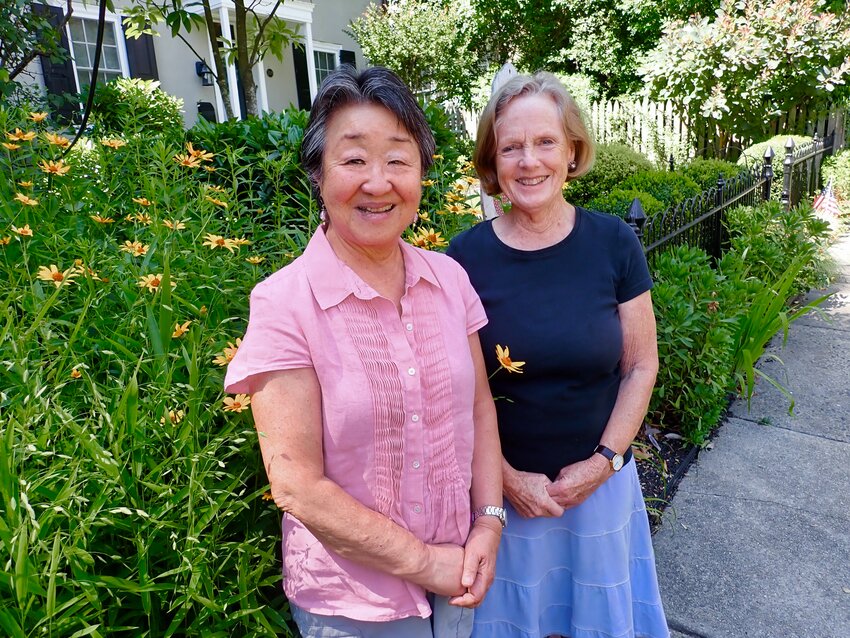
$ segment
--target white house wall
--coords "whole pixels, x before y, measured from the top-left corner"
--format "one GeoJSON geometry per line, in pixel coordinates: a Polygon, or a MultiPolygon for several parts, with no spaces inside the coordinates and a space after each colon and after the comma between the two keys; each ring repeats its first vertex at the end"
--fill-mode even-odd
{"type": "MultiPolygon", "coordinates": [[[[186,127],[191,127],[198,119],[198,102],[209,102],[217,106],[215,87],[203,87],[195,71],[196,57],[185,43],[178,38],[172,38],[168,27],[160,23],[157,27],[160,36],[152,38],[159,80],[163,90],[184,100],[184,119],[186,127]]],[[[311,27],[313,40],[339,45],[341,49],[354,51],[358,68],[363,68],[367,64],[357,43],[342,30],[371,4],[370,0],[314,0],[311,27]]],[[[269,55],[264,61],[264,70],[272,70],[272,78],[264,73],[268,105],[270,111],[279,111],[298,104],[292,48],[286,47],[282,61],[269,55]]],[[[202,29],[182,34],[212,67],[206,31],[202,29]]],[[[28,68],[26,81],[44,89],[41,65],[37,58],[28,68]]],[[[90,17],[93,5],[74,2],[75,12],[90,17]]],[[[131,0],[114,0],[115,15],[122,16],[122,8],[132,5],[131,0]]],[[[63,2],[48,0],[47,5],[64,6],[63,2]]],[[[299,31],[302,36],[306,33],[305,25],[300,25],[299,31]]],[[[219,113],[219,119],[223,119],[223,113],[219,113]]],[[[255,72],[255,80],[260,79],[255,72]]]]}

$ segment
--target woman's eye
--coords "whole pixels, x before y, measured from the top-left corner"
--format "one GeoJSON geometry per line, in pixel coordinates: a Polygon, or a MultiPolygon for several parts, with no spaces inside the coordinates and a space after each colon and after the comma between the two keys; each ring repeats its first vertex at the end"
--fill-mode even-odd
{"type": "Polygon", "coordinates": [[[360,165],[364,164],[364,160],[360,158],[350,158],[344,161],[345,164],[349,164],[360,165]]]}

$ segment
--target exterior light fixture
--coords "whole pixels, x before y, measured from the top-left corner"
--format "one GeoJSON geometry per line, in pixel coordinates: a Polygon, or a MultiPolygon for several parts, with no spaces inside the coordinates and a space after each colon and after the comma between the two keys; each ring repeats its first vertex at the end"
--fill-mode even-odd
{"type": "Polygon", "coordinates": [[[214,82],[213,75],[210,69],[204,61],[196,61],[195,64],[196,75],[200,77],[201,79],[202,86],[213,86],[214,82]]]}

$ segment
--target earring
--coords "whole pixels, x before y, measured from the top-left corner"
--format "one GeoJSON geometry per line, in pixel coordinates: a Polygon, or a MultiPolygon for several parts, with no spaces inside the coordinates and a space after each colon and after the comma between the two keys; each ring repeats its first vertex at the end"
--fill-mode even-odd
{"type": "Polygon", "coordinates": [[[320,210],[319,215],[319,219],[322,224],[326,224],[327,222],[327,213],[324,207],[320,210]]]}
{"type": "Polygon", "coordinates": [[[419,218],[419,211],[416,211],[413,216],[411,223],[412,224],[414,224],[418,222],[419,218]]]}
{"type": "Polygon", "coordinates": [[[576,169],[577,165],[578,164],[574,161],[576,160],[571,160],[568,164],[569,171],[573,171],[576,169]]]}

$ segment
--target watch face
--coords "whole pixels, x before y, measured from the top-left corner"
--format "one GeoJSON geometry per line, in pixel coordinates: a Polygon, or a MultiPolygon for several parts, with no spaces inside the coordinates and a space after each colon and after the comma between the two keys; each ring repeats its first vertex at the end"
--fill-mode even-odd
{"type": "Polygon", "coordinates": [[[616,454],[611,460],[612,469],[615,471],[619,471],[624,465],[624,460],[622,455],[616,454]]]}

